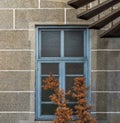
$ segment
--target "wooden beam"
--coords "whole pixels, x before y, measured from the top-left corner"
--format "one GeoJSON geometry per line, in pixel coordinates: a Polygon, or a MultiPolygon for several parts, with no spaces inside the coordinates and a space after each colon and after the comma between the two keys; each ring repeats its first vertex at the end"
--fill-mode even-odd
{"type": "Polygon", "coordinates": [[[118,17],[120,16],[120,8],[114,11],[110,14],[102,18],[89,26],[90,29],[99,29],[103,27],[108,24],[108,23],[112,21],[118,17]]]}
{"type": "Polygon", "coordinates": [[[94,7],[82,13],[81,13],[77,16],[78,18],[87,20],[93,17],[102,12],[110,7],[111,7],[116,4],[120,2],[120,0],[108,0],[106,1],[101,3],[101,4],[94,7]]]}
{"type": "Polygon", "coordinates": [[[120,39],[120,22],[119,22],[116,24],[111,28],[104,32],[99,36],[102,38],[112,38],[110,37],[118,38],[119,37],[120,39]]]}
{"type": "Polygon", "coordinates": [[[94,0],[70,0],[69,2],[68,0],[68,5],[69,5],[77,9],[78,8],[83,6],[93,1],[96,1],[94,0]]]}

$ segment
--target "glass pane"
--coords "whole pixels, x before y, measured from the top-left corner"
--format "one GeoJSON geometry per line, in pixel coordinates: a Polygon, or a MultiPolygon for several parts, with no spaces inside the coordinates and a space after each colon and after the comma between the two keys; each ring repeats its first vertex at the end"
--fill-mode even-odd
{"type": "Polygon", "coordinates": [[[52,90],[46,90],[42,89],[42,101],[50,101],[50,100],[49,96],[55,92],[52,90]]]}
{"type": "Polygon", "coordinates": [[[65,31],[65,32],[64,38],[65,37],[64,41],[65,39],[64,43],[65,41],[64,45],[64,49],[65,53],[64,51],[65,57],[83,57],[84,55],[84,35],[83,31],[65,31]]]}
{"type": "Polygon", "coordinates": [[[41,110],[42,115],[54,115],[55,113],[55,109],[56,111],[57,106],[53,104],[42,104],[41,106],[42,112],[41,110]]]}
{"type": "MultiPolygon", "coordinates": [[[[66,83],[65,84],[66,90],[65,88],[66,92],[70,90],[72,91],[70,92],[74,92],[72,90],[72,88],[74,84],[74,78],[76,77],[66,77],[65,80],[66,83]]],[[[70,101],[75,101],[72,97],[72,95],[71,95],[68,97],[70,101]]]]}
{"type": "Polygon", "coordinates": [[[74,78],[76,77],[66,77],[66,91],[71,90],[72,92],[72,88],[74,84],[74,78]]]}
{"type": "Polygon", "coordinates": [[[73,115],[75,115],[75,111],[76,111],[74,107],[76,104],[67,104],[67,106],[73,110],[73,115]]]}
{"type": "Polygon", "coordinates": [[[41,45],[42,49],[41,47],[41,56],[44,57],[59,57],[60,55],[60,32],[58,31],[42,31],[41,34],[41,40],[42,40],[41,45]]]}
{"type": "Polygon", "coordinates": [[[83,74],[84,72],[84,67],[83,63],[66,63],[66,74],[83,74]]]}
{"type": "Polygon", "coordinates": [[[49,73],[54,74],[59,74],[59,64],[57,63],[43,63],[42,62],[41,67],[42,74],[51,74],[49,73]]]}

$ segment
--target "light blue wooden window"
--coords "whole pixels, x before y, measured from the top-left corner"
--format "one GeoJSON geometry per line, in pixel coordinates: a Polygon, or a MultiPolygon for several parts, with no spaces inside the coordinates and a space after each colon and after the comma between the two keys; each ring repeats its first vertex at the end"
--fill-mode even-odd
{"type": "MultiPolygon", "coordinates": [[[[89,85],[90,78],[89,71],[89,53],[90,49],[89,36],[89,32],[87,28],[86,27],[78,26],[36,26],[36,94],[35,99],[36,97],[36,103],[35,107],[36,109],[35,113],[36,117],[36,120],[53,120],[56,107],[50,100],[49,98],[48,98],[51,93],[52,95],[52,91],[44,91],[41,86],[42,86],[42,80],[46,77],[51,73],[57,78],[59,79],[59,87],[64,89],[65,91],[70,90],[72,89],[73,83],[73,79],[76,77],[81,76],[85,76],[87,85],[89,85]]],[[[70,96],[70,102],[67,104],[71,107],[73,107],[75,103],[73,99],[70,96]]],[[[90,101],[90,96],[88,96],[88,100],[90,101]]]]}

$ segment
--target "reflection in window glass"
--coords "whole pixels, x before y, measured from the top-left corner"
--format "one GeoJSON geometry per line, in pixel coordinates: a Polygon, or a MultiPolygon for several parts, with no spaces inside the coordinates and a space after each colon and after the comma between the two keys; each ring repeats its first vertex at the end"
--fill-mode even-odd
{"type": "Polygon", "coordinates": [[[83,31],[65,31],[64,38],[65,36],[64,41],[64,50],[65,52],[64,51],[65,57],[83,57],[84,55],[84,44],[83,31]]]}
{"type": "Polygon", "coordinates": [[[60,32],[58,31],[42,31],[41,34],[41,41],[42,39],[41,44],[41,50],[42,48],[41,52],[41,56],[44,57],[59,57],[60,55],[60,32]]]}
{"type": "Polygon", "coordinates": [[[41,108],[42,106],[42,110],[41,114],[44,115],[51,115],[55,114],[55,111],[57,107],[55,106],[57,105],[51,104],[42,104],[41,108]]]}
{"type": "Polygon", "coordinates": [[[79,75],[84,73],[84,64],[82,63],[66,63],[66,74],[79,74],[79,75]]]}
{"type": "Polygon", "coordinates": [[[43,63],[42,62],[41,67],[42,74],[51,74],[49,73],[54,74],[59,74],[59,64],[57,63],[43,63]]]}

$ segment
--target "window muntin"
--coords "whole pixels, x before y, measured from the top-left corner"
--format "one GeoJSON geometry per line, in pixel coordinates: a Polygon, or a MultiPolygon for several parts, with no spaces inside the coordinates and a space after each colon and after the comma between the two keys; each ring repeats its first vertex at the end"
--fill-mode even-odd
{"type": "MultiPolygon", "coordinates": [[[[57,28],[53,27],[48,28],[50,29],[41,28],[37,28],[37,49],[36,68],[37,66],[36,83],[37,88],[36,91],[36,98],[37,96],[36,103],[36,119],[45,120],[52,120],[55,109],[55,105],[51,102],[48,96],[54,92],[50,91],[44,91],[42,88],[42,80],[48,76],[51,73],[57,78],[59,79],[59,87],[65,89],[65,91],[70,90],[73,85],[73,79],[76,77],[85,75],[88,84],[89,79],[88,78],[88,71],[87,69],[89,65],[88,56],[88,44],[87,33],[87,29],[77,28],[66,28],[61,27],[57,28]],[[50,110],[51,109],[48,113],[45,107],[50,110]]],[[[70,96],[70,101],[68,104],[71,108],[71,106],[75,105],[75,101],[70,96]]]]}

